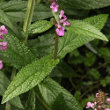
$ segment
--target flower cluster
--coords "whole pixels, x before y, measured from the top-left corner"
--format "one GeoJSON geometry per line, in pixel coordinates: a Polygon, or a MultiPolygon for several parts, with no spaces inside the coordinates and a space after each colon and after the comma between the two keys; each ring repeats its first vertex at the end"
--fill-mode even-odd
{"type": "Polygon", "coordinates": [[[89,102],[88,102],[86,107],[87,109],[90,108],[94,110],[110,110],[110,108],[107,107],[110,105],[110,98],[107,97],[107,93],[106,95],[103,91],[98,91],[100,92],[96,93],[95,101],[93,103],[89,102]]]}
{"type": "MultiPolygon", "coordinates": [[[[56,25],[57,27],[56,31],[57,35],[62,36],[66,35],[65,34],[65,26],[70,26],[70,24],[67,20],[67,18],[64,13],[64,10],[61,10],[59,16],[59,23],[58,21],[56,25]]],[[[50,8],[51,8],[53,13],[59,12],[58,11],[59,5],[57,4],[55,0],[54,0],[51,5],[50,8]]]]}
{"type": "MultiPolygon", "coordinates": [[[[3,35],[6,34],[8,34],[8,30],[6,29],[4,25],[3,24],[0,28],[0,39],[3,40],[4,40],[4,39],[3,35]]],[[[7,49],[7,42],[6,41],[2,41],[1,43],[0,41],[0,50],[2,50],[3,51],[7,49]]],[[[0,69],[4,68],[3,67],[3,63],[1,59],[0,61],[0,69]]]]}

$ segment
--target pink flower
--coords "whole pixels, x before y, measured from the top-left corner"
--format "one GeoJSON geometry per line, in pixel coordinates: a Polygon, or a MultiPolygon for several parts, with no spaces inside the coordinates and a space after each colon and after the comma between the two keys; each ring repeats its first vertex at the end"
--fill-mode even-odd
{"type": "Polygon", "coordinates": [[[64,15],[64,10],[61,10],[60,13],[59,18],[61,19],[64,15]]]}
{"type": "Polygon", "coordinates": [[[0,42],[0,43],[1,48],[0,46],[1,50],[6,50],[7,48],[7,42],[5,40],[4,42],[0,42]]]}
{"type": "Polygon", "coordinates": [[[57,35],[62,36],[64,36],[65,32],[65,28],[60,25],[59,24],[56,30],[57,35]]]}
{"type": "Polygon", "coordinates": [[[88,102],[86,107],[87,109],[90,108],[94,108],[94,103],[88,102]]]}
{"type": "Polygon", "coordinates": [[[67,19],[68,18],[64,15],[62,19],[60,19],[60,23],[64,23],[67,19]]]}
{"type": "Polygon", "coordinates": [[[110,110],[109,108],[104,109],[106,110],[110,110]]]}
{"type": "Polygon", "coordinates": [[[0,28],[0,35],[7,34],[8,34],[8,30],[6,29],[4,25],[3,24],[0,28]]]}
{"type": "Polygon", "coordinates": [[[96,97],[98,97],[99,93],[96,93],[96,97]]]}
{"type": "Polygon", "coordinates": [[[52,8],[52,12],[57,12],[58,10],[59,5],[55,3],[57,2],[54,1],[51,5],[50,8],[52,8]]]}
{"type": "Polygon", "coordinates": [[[0,35],[0,39],[3,40],[4,39],[3,35],[0,35]]]}
{"type": "Polygon", "coordinates": [[[4,68],[3,67],[3,63],[1,59],[0,61],[0,69],[4,68]]]}
{"type": "Polygon", "coordinates": [[[70,26],[70,22],[66,21],[63,23],[63,26],[70,26]]]}
{"type": "Polygon", "coordinates": [[[109,104],[110,102],[110,98],[107,98],[106,102],[107,101],[109,104]]]}

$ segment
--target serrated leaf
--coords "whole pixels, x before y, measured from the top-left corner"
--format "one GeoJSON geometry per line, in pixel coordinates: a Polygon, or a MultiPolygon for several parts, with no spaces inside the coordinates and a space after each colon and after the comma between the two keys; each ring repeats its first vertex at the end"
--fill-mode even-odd
{"type": "Polygon", "coordinates": [[[92,9],[97,9],[105,7],[110,6],[110,0],[67,0],[69,1],[65,0],[63,0],[59,1],[60,4],[65,7],[72,7],[74,9],[87,9],[85,10],[92,9]]]}
{"type": "Polygon", "coordinates": [[[55,106],[54,106],[55,104],[58,99],[57,99],[61,93],[63,95],[63,99],[60,100],[61,102],[58,107],[61,109],[59,110],[63,110],[63,108],[64,104],[63,106],[64,102],[66,104],[65,108],[66,106],[65,110],[82,110],[81,106],[80,106],[74,97],[66,90],[62,87],[56,82],[53,80],[49,78],[47,79],[43,82],[40,84],[39,85],[39,89],[42,96],[44,100],[52,109],[53,110],[55,110],[55,106]]]}
{"type": "Polygon", "coordinates": [[[71,25],[68,29],[67,27],[67,31],[71,31],[77,34],[91,37],[96,38],[102,40],[108,41],[108,40],[105,35],[101,33],[98,29],[91,25],[87,23],[77,20],[72,20],[70,21],[71,25]]]}
{"type": "Polygon", "coordinates": [[[72,22],[71,20],[71,26],[67,28],[67,31],[63,37],[59,39],[58,57],[62,58],[63,57],[67,54],[66,53],[70,52],[75,49],[90,41],[91,41],[96,38],[99,39],[103,40],[108,41],[104,34],[101,33],[98,29],[93,26],[88,24],[85,22],[77,20],[73,20],[72,22]]]}
{"type": "Polygon", "coordinates": [[[4,103],[8,101],[14,97],[19,95],[25,92],[26,92],[34,87],[42,81],[45,77],[49,75],[49,74],[59,61],[60,60],[53,60],[51,55],[47,56],[46,56],[42,58],[39,60],[33,62],[33,63],[26,66],[19,71],[21,72],[18,72],[17,76],[16,76],[9,86],[3,98],[2,103],[4,103]]]}
{"type": "Polygon", "coordinates": [[[26,103],[25,110],[35,110],[35,94],[34,90],[30,90],[29,93],[28,99],[26,103]]]}
{"type": "Polygon", "coordinates": [[[44,32],[51,28],[53,25],[52,21],[42,20],[38,21],[37,21],[29,26],[28,32],[31,34],[35,34],[44,32]]]}
{"type": "Polygon", "coordinates": [[[5,42],[6,40],[8,45],[7,46],[7,50],[5,51],[0,51],[0,55],[2,60],[7,63],[9,63],[16,68],[18,68],[18,69],[28,64],[34,60],[36,59],[29,49],[15,37],[11,34],[9,34],[5,36],[5,42]]]}
{"type": "MultiPolygon", "coordinates": [[[[0,94],[2,97],[5,92],[7,88],[10,83],[9,79],[8,79],[2,71],[0,71],[0,94]]],[[[16,97],[11,100],[10,101],[11,104],[19,108],[23,108],[23,105],[22,105],[19,97],[16,97]]]]}
{"type": "MultiPolygon", "coordinates": [[[[108,18],[108,14],[99,14],[99,15],[88,18],[84,19],[83,21],[88,23],[94,26],[100,30],[103,28],[108,18]]],[[[94,53],[97,54],[98,53],[94,47],[93,48],[92,44],[88,43],[84,45],[94,53]]]]}
{"type": "Polygon", "coordinates": [[[99,15],[87,18],[82,21],[86,22],[87,22],[87,23],[92,25],[98,29],[101,30],[104,26],[108,18],[108,14],[99,14],[99,15]]]}

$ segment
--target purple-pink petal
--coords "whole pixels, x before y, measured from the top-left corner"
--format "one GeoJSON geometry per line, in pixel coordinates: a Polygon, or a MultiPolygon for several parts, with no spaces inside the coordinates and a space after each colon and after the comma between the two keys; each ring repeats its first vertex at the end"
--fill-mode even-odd
{"type": "Polygon", "coordinates": [[[63,26],[70,26],[70,22],[66,21],[63,23],[63,26]]]}
{"type": "Polygon", "coordinates": [[[0,39],[3,40],[4,40],[4,39],[3,35],[0,35],[0,39]]]}
{"type": "Polygon", "coordinates": [[[0,69],[4,68],[3,67],[3,63],[1,59],[0,61],[0,69]]]}
{"type": "Polygon", "coordinates": [[[64,10],[61,10],[60,13],[59,18],[61,19],[64,15],[64,10]]]}
{"type": "Polygon", "coordinates": [[[107,98],[106,102],[107,100],[107,103],[110,103],[110,98],[107,98]]]}
{"type": "Polygon", "coordinates": [[[52,8],[52,12],[57,12],[58,10],[59,5],[55,3],[57,2],[54,1],[51,5],[50,8],[52,8]]]}
{"type": "Polygon", "coordinates": [[[7,49],[7,42],[5,40],[4,42],[0,42],[0,47],[2,51],[3,49],[3,51],[7,49]]]}
{"type": "Polygon", "coordinates": [[[56,30],[57,35],[62,36],[64,36],[65,32],[65,28],[60,25],[59,24],[56,30]]]}
{"type": "Polygon", "coordinates": [[[8,30],[6,29],[4,25],[3,24],[0,28],[0,35],[7,34],[8,34],[8,30]]]}

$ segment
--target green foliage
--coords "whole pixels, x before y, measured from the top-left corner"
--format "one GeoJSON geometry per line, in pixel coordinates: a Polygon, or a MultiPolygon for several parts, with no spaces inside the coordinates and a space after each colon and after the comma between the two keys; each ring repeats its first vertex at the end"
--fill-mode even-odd
{"type": "Polygon", "coordinates": [[[62,40],[60,37],[59,42],[58,57],[62,58],[63,57],[67,54],[66,53],[70,52],[75,49],[90,41],[91,41],[96,38],[99,39],[108,41],[107,40],[107,38],[96,28],[92,26],[81,21],[71,21],[71,24],[72,26],[68,28],[66,33],[64,37],[63,38],[62,40]]]}
{"type": "Polygon", "coordinates": [[[93,53],[89,52],[85,55],[87,56],[84,58],[84,62],[85,66],[91,67],[89,66],[91,66],[95,63],[96,59],[96,58],[93,53]]]}
{"type": "Polygon", "coordinates": [[[100,74],[98,70],[94,69],[92,69],[88,71],[88,74],[93,78],[97,80],[100,78],[100,74]]]}
{"type": "Polygon", "coordinates": [[[1,58],[4,62],[8,63],[18,69],[28,64],[34,60],[35,60],[35,57],[34,56],[28,48],[29,47],[27,47],[22,43],[15,37],[11,34],[9,34],[5,36],[5,40],[7,41],[8,45],[8,47],[6,51],[1,51],[0,54],[1,58]]]}
{"type": "Polygon", "coordinates": [[[6,13],[3,12],[5,11],[0,10],[0,23],[6,25],[8,27],[18,36],[20,35],[17,29],[17,28],[14,27],[14,26],[6,14],[6,13]]]}
{"type": "MultiPolygon", "coordinates": [[[[14,0],[16,1],[12,0],[14,1],[5,2],[1,2],[0,5],[0,9],[1,9],[6,12],[6,13],[11,20],[17,22],[23,22],[25,17],[26,8],[27,4],[27,1],[17,0],[19,1],[14,0]]],[[[52,17],[52,15],[48,6],[41,4],[36,4],[34,14],[33,21],[44,19],[51,17],[52,17]]]]}
{"type": "Polygon", "coordinates": [[[26,11],[27,11],[27,0],[4,0],[0,2],[0,25],[5,25],[9,31],[8,35],[5,35],[3,41],[7,41],[8,47],[6,51],[0,51],[0,60],[3,60],[4,67],[0,73],[0,96],[3,96],[2,103],[7,103],[0,106],[0,110],[10,109],[13,110],[21,110],[23,107],[21,101],[22,100],[23,105],[25,110],[80,110],[84,109],[88,101],[93,101],[94,95],[99,89],[106,90],[109,94],[110,88],[109,89],[110,81],[110,54],[109,43],[103,41],[108,41],[110,38],[110,19],[108,15],[110,14],[109,10],[110,2],[109,0],[57,0],[59,4],[59,9],[65,10],[65,14],[68,15],[68,18],[71,24],[70,26],[65,26],[65,36],[59,37],[58,42],[58,46],[57,59],[53,58],[55,50],[55,32],[56,26],[53,26],[55,23],[54,17],[59,22],[59,12],[52,13],[50,7],[50,3],[46,0],[40,0],[36,2],[33,17],[31,24],[27,22],[29,25],[25,33],[22,29],[26,11]],[[13,78],[13,69],[16,69],[14,78],[10,84],[9,79],[13,78]],[[12,107],[6,108],[8,103],[12,107]],[[102,14],[106,12],[108,14],[102,14]],[[19,97],[20,94],[21,99],[19,97]]]}
{"type": "Polygon", "coordinates": [[[35,110],[35,94],[34,90],[31,90],[29,93],[29,95],[26,103],[25,110],[35,110]]]}
{"type": "Polygon", "coordinates": [[[28,45],[33,54],[38,58],[40,58],[53,52],[54,48],[54,40],[55,34],[48,33],[48,34],[43,35],[38,37],[38,39],[33,39],[28,41],[28,45]]]}
{"type": "Polygon", "coordinates": [[[105,7],[110,6],[110,1],[108,0],[103,0],[105,1],[101,0],[82,0],[84,1],[80,0],[67,0],[69,1],[65,0],[60,1],[58,2],[61,3],[62,6],[67,7],[72,7],[74,9],[87,9],[85,10],[92,9],[96,9],[105,7]]]}
{"type": "Polygon", "coordinates": [[[53,109],[51,110],[55,110],[58,109],[59,106],[60,110],[68,110],[66,109],[71,110],[82,110],[81,106],[80,106],[76,100],[68,91],[63,88],[57,83],[53,80],[49,78],[47,79],[43,82],[40,84],[39,85],[39,89],[41,93],[43,98],[48,105],[53,109]]]}
{"type": "Polygon", "coordinates": [[[17,96],[31,89],[41,82],[48,74],[49,76],[49,74],[58,62],[58,60],[56,60],[54,61],[50,55],[48,56],[46,56],[42,58],[39,60],[34,61],[33,63],[26,66],[20,70],[20,71],[11,83],[6,92],[5,93],[4,97],[3,98],[2,103],[4,103],[16,96],[17,96]]]}
{"type": "Polygon", "coordinates": [[[52,21],[40,20],[30,25],[28,30],[30,34],[35,34],[44,32],[51,28],[53,25],[52,21]]]}
{"type": "Polygon", "coordinates": [[[88,23],[89,24],[93,25],[95,27],[100,30],[103,28],[108,18],[108,14],[99,14],[99,15],[88,18],[84,19],[83,21],[88,23]]]}
{"type": "Polygon", "coordinates": [[[110,84],[110,76],[105,77],[103,80],[101,80],[100,84],[101,83],[103,87],[105,87],[110,84]]]}
{"type": "Polygon", "coordinates": [[[107,48],[102,47],[102,48],[99,49],[99,53],[101,56],[102,57],[106,60],[108,60],[106,61],[110,60],[110,50],[107,48]]]}
{"type": "MultiPolygon", "coordinates": [[[[2,71],[0,71],[0,94],[2,97],[5,92],[7,88],[10,83],[9,79],[8,79],[2,71]]],[[[11,100],[10,101],[11,104],[19,108],[23,108],[23,105],[22,105],[19,97],[16,97],[11,100]]]]}
{"type": "Polygon", "coordinates": [[[76,75],[75,71],[68,65],[64,62],[60,62],[53,70],[51,73],[51,77],[59,77],[62,78],[60,77],[69,78],[77,76],[76,75]],[[64,69],[64,67],[65,67],[65,68],[64,69]]]}

